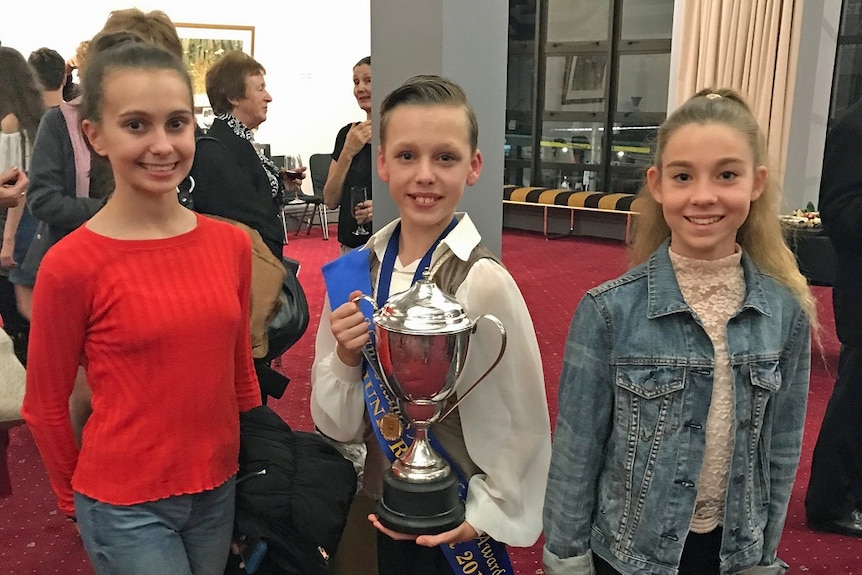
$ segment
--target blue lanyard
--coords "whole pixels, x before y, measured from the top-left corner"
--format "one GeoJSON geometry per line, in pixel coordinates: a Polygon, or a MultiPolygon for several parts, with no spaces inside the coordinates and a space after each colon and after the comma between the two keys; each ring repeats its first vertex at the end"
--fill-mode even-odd
{"type": "MultiPolygon", "coordinates": [[[[401,226],[399,221],[388,243],[381,266],[380,277],[378,282],[377,295],[377,303],[381,309],[389,298],[390,286],[398,251],[401,226]]],[[[420,261],[412,280],[411,285],[421,278],[425,270],[430,267],[433,253],[439,244],[458,223],[457,217],[453,217],[452,221],[435,241],[420,261]]]]}

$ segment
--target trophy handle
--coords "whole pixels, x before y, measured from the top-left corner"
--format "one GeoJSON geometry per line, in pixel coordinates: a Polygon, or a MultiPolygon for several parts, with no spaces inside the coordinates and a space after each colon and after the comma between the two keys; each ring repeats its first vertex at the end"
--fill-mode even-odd
{"type": "Polygon", "coordinates": [[[474,383],[439,417],[434,420],[435,422],[443,419],[449,415],[467,396],[478,384],[482,382],[499,363],[504,355],[507,345],[507,334],[504,325],[497,317],[490,314],[484,314],[476,318],[471,332],[475,334],[479,320],[484,319],[488,320],[495,324],[499,330],[501,335],[501,343],[498,355],[492,364],[482,375],[478,380],[474,383]]]}

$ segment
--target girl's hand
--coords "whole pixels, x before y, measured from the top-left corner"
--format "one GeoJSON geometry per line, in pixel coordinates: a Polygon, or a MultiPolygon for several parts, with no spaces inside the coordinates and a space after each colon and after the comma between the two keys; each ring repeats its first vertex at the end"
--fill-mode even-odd
{"type": "Polygon", "coordinates": [[[370,119],[356,124],[351,127],[347,134],[344,146],[343,145],[342,154],[347,153],[350,158],[353,158],[371,139],[372,132],[370,119]]]}
{"type": "Polygon", "coordinates": [[[2,247],[0,247],[0,267],[7,268],[15,267],[17,265],[13,258],[14,246],[14,240],[10,241],[6,241],[2,242],[2,247]]]}
{"type": "Polygon", "coordinates": [[[473,540],[478,537],[478,533],[472,525],[465,521],[456,528],[452,530],[435,535],[415,535],[399,533],[391,530],[382,525],[375,514],[369,514],[368,519],[373,523],[374,527],[394,540],[413,540],[418,545],[429,547],[434,547],[443,544],[447,544],[460,543],[473,540]]]}
{"type": "Polygon", "coordinates": [[[330,316],[330,326],[337,343],[336,352],[341,360],[347,365],[356,366],[360,364],[362,360],[361,349],[370,341],[368,321],[360,309],[358,301],[353,301],[362,296],[362,291],[356,290],[349,295],[349,301],[335,309],[330,316]]]}

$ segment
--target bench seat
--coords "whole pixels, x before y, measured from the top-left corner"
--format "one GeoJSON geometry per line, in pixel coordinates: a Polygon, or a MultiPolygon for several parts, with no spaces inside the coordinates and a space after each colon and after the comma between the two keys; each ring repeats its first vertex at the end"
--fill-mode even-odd
{"type": "Polygon", "coordinates": [[[626,242],[629,242],[633,216],[637,215],[636,194],[620,193],[606,193],[590,191],[578,191],[538,187],[522,187],[511,185],[503,185],[503,203],[517,205],[535,205],[543,208],[543,232],[545,237],[549,237],[547,228],[548,216],[548,209],[568,209],[570,213],[570,232],[574,231],[574,215],[576,211],[587,211],[619,214],[626,218],[626,242]]]}

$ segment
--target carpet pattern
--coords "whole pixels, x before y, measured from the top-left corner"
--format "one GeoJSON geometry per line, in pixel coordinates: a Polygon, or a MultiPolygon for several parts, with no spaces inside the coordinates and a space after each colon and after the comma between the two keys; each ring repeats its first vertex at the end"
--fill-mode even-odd
{"type": "MultiPolygon", "coordinates": [[[[619,275],[625,268],[625,249],[619,241],[574,237],[548,241],[539,234],[507,229],[503,235],[503,260],[522,289],[533,319],[541,348],[552,421],[556,418],[557,390],[566,334],[573,311],[584,292],[596,284],[619,275]]],[[[9,457],[14,490],[12,497],[0,501],[0,575],[54,575],[92,574],[74,526],[58,513],[45,473],[29,432],[23,426],[12,430],[9,457]]],[[[805,527],[803,500],[809,474],[812,450],[834,380],[839,346],[834,334],[830,288],[815,287],[814,291],[820,304],[822,349],[814,352],[808,412],[801,465],[793,492],[787,523],[781,545],[780,556],[791,565],[790,574],[862,575],[862,541],[847,537],[814,533],[805,527]]],[[[284,398],[271,404],[294,429],[311,430],[313,426],[308,408],[310,370],[316,329],[323,298],[323,283],[319,266],[338,255],[338,242],[322,241],[320,229],[316,229],[309,235],[291,236],[284,254],[301,261],[300,279],[308,297],[312,318],[306,335],[283,356],[281,370],[292,379],[284,398]]],[[[541,541],[529,548],[511,550],[515,570],[520,575],[541,575],[541,541]]]]}

